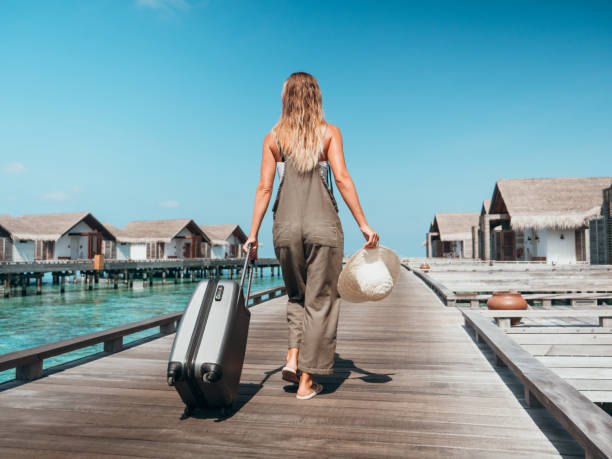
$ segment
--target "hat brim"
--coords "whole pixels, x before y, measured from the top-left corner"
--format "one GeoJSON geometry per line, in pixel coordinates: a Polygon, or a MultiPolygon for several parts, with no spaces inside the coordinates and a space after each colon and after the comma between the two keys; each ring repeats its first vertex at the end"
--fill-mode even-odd
{"type": "Polygon", "coordinates": [[[401,266],[399,258],[394,251],[383,246],[380,246],[374,249],[368,249],[362,248],[355,253],[348,261],[340,274],[338,281],[338,291],[342,299],[349,302],[356,303],[371,301],[377,301],[385,298],[391,293],[391,289],[385,296],[372,297],[362,291],[356,277],[356,268],[365,263],[365,259],[366,251],[377,251],[377,255],[387,268],[395,285],[399,276],[401,266]]]}

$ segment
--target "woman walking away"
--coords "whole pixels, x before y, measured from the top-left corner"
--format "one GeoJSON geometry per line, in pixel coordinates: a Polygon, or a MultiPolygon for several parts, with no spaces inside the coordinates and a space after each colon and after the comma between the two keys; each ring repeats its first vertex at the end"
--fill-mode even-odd
{"type": "Polygon", "coordinates": [[[344,237],[336,203],[328,187],[328,169],[331,165],[337,187],[353,215],[367,242],[364,247],[373,248],[378,246],[379,235],[368,225],[361,207],[354,184],[346,168],[340,131],[337,127],[326,123],[323,116],[321,91],[315,78],[307,73],[298,72],[291,75],[285,82],[282,92],[282,114],[280,120],[264,140],[260,181],[257,187],[250,235],[243,248],[246,253],[248,244],[253,244],[249,257],[257,258],[257,235],[272,194],[275,170],[279,173],[280,183],[273,209],[273,240],[275,253],[280,263],[288,296],[287,315],[289,334],[287,361],[283,371],[283,380],[298,383],[297,398],[302,400],[312,398],[323,390],[322,386],[314,381],[313,374],[332,374],[339,312],[339,297],[337,291],[337,281],[342,268],[344,237]]]}

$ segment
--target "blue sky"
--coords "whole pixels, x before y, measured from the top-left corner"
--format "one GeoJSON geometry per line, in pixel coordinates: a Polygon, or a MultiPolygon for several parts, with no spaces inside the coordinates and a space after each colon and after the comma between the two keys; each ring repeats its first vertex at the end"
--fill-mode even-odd
{"type": "MultiPolygon", "coordinates": [[[[19,214],[88,210],[102,220],[121,226],[133,219],[190,217],[203,224],[237,222],[248,232],[263,138],[279,117],[281,84],[292,71],[308,71],[317,77],[322,88],[327,120],[342,129],[348,169],[355,181],[368,221],[381,235],[381,243],[406,256],[423,254],[422,240],[435,211],[479,211],[482,200],[491,196],[496,179],[516,177],[586,176],[612,175],[612,4],[608,2],[314,2],[292,2],[152,0],[38,1],[8,0],[0,6],[0,213],[19,214]]],[[[346,253],[354,253],[363,240],[345,205],[341,203],[346,253]]],[[[272,255],[270,213],[259,231],[263,255],[272,255]]]]}

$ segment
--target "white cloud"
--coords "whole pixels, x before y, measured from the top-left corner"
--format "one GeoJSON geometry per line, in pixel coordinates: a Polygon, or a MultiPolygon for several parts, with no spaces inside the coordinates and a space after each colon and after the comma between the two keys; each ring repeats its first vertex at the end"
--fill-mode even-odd
{"type": "Polygon", "coordinates": [[[189,9],[190,5],[186,0],[136,0],[136,5],[142,8],[147,8],[155,10],[176,11],[183,11],[189,9]]]}
{"type": "Polygon", "coordinates": [[[51,192],[43,194],[42,197],[44,200],[55,201],[65,201],[69,198],[69,194],[64,191],[54,191],[56,192],[51,192]]]}
{"type": "Polygon", "coordinates": [[[180,206],[180,204],[178,201],[172,200],[168,200],[160,202],[159,206],[163,208],[176,208],[180,206]]]}
{"type": "Polygon", "coordinates": [[[81,193],[83,190],[84,189],[80,186],[73,186],[71,190],[74,193],[81,193]]]}
{"type": "Polygon", "coordinates": [[[8,174],[18,175],[23,173],[27,170],[24,165],[23,163],[19,162],[10,162],[3,166],[3,171],[8,174]]]}

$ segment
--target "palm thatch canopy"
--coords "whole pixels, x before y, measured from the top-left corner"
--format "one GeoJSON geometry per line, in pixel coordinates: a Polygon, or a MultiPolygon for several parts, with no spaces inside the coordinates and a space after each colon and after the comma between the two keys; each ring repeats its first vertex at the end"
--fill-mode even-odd
{"type": "Polygon", "coordinates": [[[115,240],[114,236],[94,217],[88,212],[76,212],[74,213],[40,214],[34,215],[24,215],[14,218],[10,217],[0,222],[10,231],[12,240],[56,241],[69,232],[80,223],[83,222],[89,226],[92,230],[101,232],[103,239],[115,240]]]}
{"type": "Polygon", "coordinates": [[[600,215],[603,196],[603,189],[608,187],[612,182],[612,177],[593,177],[589,178],[546,178],[504,179],[497,181],[491,204],[491,214],[509,214],[512,228],[516,230],[523,230],[527,228],[541,229],[545,228],[562,229],[574,229],[586,226],[589,219],[600,215]]]}
{"type": "Polygon", "coordinates": [[[10,233],[9,229],[5,226],[2,223],[13,219],[13,217],[9,215],[0,215],[0,237],[4,237],[6,238],[10,237],[10,233]]]}
{"type": "Polygon", "coordinates": [[[219,224],[217,225],[201,225],[200,227],[209,238],[212,245],[228,245],[228,240],[230,236],[234,236],[242,243],[246,242],[247,237],[238,224],[219,224]]]}
{"type": "Polygon", "coordinates": [[[117,242],[134,243],[163,242],[169,243],[182,231],[186,229],[196,236],[201,236],[204,242],[211,242],[206,235],[194,221],[190,219],[172,219],[169,220],[132,221],[119,231],[117,238],[117,242]]]}
{"type": "Polygon", "coordinates": [[[472,238],[472,226],[478,226],[480,213],[475,212],[473,213],[436,213],[430,228],[430,232],[435,232],[439,233],[441,241],[457,241],[468,240],[472,238]]]}
{"type": "Polygon", "coordinates": [[[112,224],[108,222],[103,222],[103,224],[112,235],[116,238],[119,236],[121,230],[112,224]]]}

